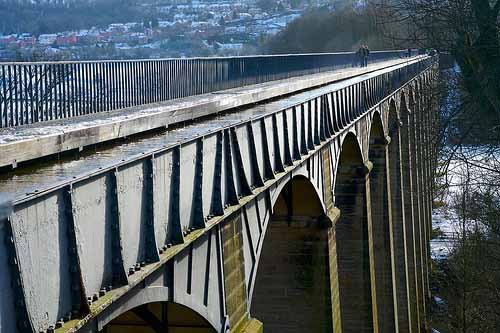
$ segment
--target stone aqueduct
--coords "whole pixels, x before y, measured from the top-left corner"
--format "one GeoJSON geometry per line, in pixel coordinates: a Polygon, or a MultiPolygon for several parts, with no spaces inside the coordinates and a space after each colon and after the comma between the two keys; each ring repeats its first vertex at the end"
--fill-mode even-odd
{"type": "Polygon", "coordinates": [[[80,318],[72,318],[58,331],[109,332],[177,332],[262,332],[304,332],[426,332],[429,307],[429,237],[431,229],[431,205],[434,105],[430,93],[436,77],[436,63],[429,58],[340,83],[337,88],[321,87],[306,99],[302,95],[292,96],[293,105],[271,110],[265,106],[256,106],[251,120],[184,140],[180,129],[178,144],[108,169],[39,195],[36,200],[16,203],[15,212],[3,232],[16,239],[12,250],[18,263],[14,272],[22,277],[21,294],[33,296],[16,308],[18,321],[29,317],[35,331],[41,331],[71,310],[86,314],[80,318]],[[55,254],[55,261],[61,272],[46,283],[54,289],[46,290],[24,272],[27,263],[38,269],[45,259],[35,254],[43,250],[55,254]],[[70,238],[40,245],[35,240],[42,231],[56,234],[66,232],[70,238]],[[27,222],[44,209],[52,216],[41,231],[27,222]],[[67,230],[56,230],[61,221],[66,221],[67,230]],[[70,270],[64,271],[65,263],[73,263],[70,270]],[[36,311],[41,307],[46,308],[46,314],[36,311]],[[112,267],[100,271],[94,267],[112,267]]]}

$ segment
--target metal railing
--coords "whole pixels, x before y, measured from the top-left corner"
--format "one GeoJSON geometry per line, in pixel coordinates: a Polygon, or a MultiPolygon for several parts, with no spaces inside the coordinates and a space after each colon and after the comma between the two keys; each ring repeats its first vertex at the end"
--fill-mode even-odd
{"type": "MultiPolygon", "coordinates": [[[[0,63],[0,128],[12,127],[57,119],[68,118],[170,100],[244,86],[311,74],[359,66],[355,53],[325,53],[323,54],[308,54],[232,57],[148,60],[13,63],[0,63]]],[[[416,50],[373,51],[369,59],[370,63],[406,58],[417,54],[416,50]]]]}

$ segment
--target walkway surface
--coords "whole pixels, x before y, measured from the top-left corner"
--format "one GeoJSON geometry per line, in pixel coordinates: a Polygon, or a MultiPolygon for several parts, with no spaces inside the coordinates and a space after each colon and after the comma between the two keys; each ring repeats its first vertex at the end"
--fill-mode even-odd
{"type": "Polygon", "coordinates": [[[200,95],[164,102],[71,118],[45,122],[18,127],[0,129],[0,167],[11,166],[15,168],[19,163],[70,150],[78,149],[104,142],[118,139],[161,128],[167,128],[177,124],[251,105],[257,103],[325,85],[401,64],[405,64],[420,57],[382,62],[370,65],[366,68],[354,68],[297,77],[285,80],[272,81],[265,83],[200,95]]]}
{"type": "MultiPolygon", "coordinates": [[[[25,166],[0,174],[0,193],[6,194],[14,201],[18,203],[43,194],[51,190],[67,185],[68,181],[74,181],[92,176],[121,166],[155,152],[161,151],[178,144],[192,141],[209,133],[250,121],[297,105],[305,101],[345,87],[406,65],[405,62],[388,66],[378,66],[361,74],[359,70],[349,71],[351,78],[345,73],[340,73],[344,78],[325,85],[266,103],[258,104],[247,104],[246,107],[241,106],[236,112],[228,112],[217,114],[213,111],[211,115],[185,126],[141,134],[127,140],[120,140],[106,144],[96,146],[78,153],[70,154],[59,159],[52,159],[25,166]]],[[[100,115],[99,119],[80,121],[76,119],[59,121],[66,124],[65,130],[77,132],[86,128],[99,128],[99,126],[106,126],[107,122],[118,121],[115,117],[111,116],[100,115]]],[[[35,144],[45,137],[57,136],[57,133],[35,136],[27,140],[35,144]]],[[[55,132],[57,128],[54,124],[47,124],[44,128],[55,132]]],[[[127,119],[133,120],[135,115],[123,115],[125,124],[127,119]]],[[[35,126],[30,126],[19,130],[27,131],[35,126]]],[[[181,101],[175,101],[167,104],[181,103],[181,101]]],[[[224,92],[223,96],[230,96],[228,92],[224,92]]],[[[330,74],[331,78],[340,74],[330,74]]],[[[171,110],[169,105],[163,108],[171,110]]],[[[255,88],[245,90],[261,90],[255,88]]]]}

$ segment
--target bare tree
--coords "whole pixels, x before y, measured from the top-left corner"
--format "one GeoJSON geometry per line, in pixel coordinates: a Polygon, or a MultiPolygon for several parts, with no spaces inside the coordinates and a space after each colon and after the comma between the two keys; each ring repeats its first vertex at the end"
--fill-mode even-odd
{"type": "Polygon", "coordinates": [[[427,92],[440,99],[439,122],[435,123],[435,137],[432,144],[437,150],[438,167],[435,171],[436,180],[434,190],[435,196],[447,197],[447,211],[454,216],[456,233],[446,235],[453,246],[448,261],[435,263],[434,268],[443,274],[436,274],[435,291],[448,301],[446,314],[436,325],[445,332],[496,332],[500,331],[500,249],[500,47],[499,21],[500,0],[370,0],[374,14],[386,37],[400,44],[413,43],[425,48],[433,48],[452,57],[457,66],[442,70],[439,89],[427,92]]]}
{"type": "Polygon", "coordinates": [[[452,54],[460,67],[467,90],[476,103],[488,103],[488,108],[496,112],[498,118],[500,118],[500,49],[499,24],[500,0],[370,0],[380,24],[386,27],[387,34],[392,38],[417,43],[424,47],[431,47],[452,54]]]}

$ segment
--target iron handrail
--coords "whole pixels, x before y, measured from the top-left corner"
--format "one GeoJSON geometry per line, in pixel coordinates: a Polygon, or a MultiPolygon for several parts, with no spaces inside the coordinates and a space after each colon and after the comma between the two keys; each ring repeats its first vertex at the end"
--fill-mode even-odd
{"type": "MultiPolygon", "coordinates": [[[[358,65],[357,55],[352,52],[334,53],[270,55],[232,57],[126,60],[41,62],[29,63],[0,63],[0,129],[59,119],[71,118],[88,114],[111,111],[136,106],[165,101],[282,79],[354,67],[358,65]]],[[[371,51],[369,62],[374,63],[416,56],[416,50],[371,51]]]]}

